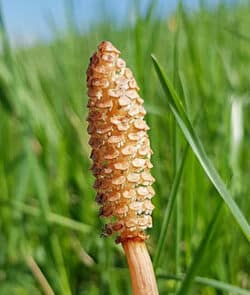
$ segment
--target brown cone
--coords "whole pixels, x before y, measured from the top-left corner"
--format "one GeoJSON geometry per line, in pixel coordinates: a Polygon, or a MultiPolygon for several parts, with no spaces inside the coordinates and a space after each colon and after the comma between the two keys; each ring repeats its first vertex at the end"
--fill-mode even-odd
{"type": "Polygon", "coordinates": [[[142,240],[146,239],[145,229],[152,227],[152,221],[151,214],[154,207],[151,202],[154,192],[152,185],[154,179],[150,173],[152,166],[150,159],[152,152],[147,132],[149,128],[144,119],[146,112],[143,106],[143,99],[139,97],[137,84],[130,69],[126,67],[125,61],[118,57],[120,53],[109,41],[104,41],[98,46],[98,50],[91,58],[87,73],[87,80],[89,101],[88,130],[90,138],[89,142],[92,148],[91,157],[93,161],[92,171],[96,179],[94,186],[97,191],[96,201],[101,205],[99,216],[110,218],[110,222],[104,228],[103,235],[108,236],[115,232],[119,234],[117,241],[122,242],[128,239],[135,238],[142,240]]]}

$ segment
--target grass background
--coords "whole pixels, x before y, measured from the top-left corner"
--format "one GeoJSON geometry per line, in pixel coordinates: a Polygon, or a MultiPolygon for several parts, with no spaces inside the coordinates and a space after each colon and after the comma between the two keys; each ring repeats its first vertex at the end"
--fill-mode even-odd
{"type": "Polygon", "coordinates": [[[52,43],[36,45],[31,48],[11,48],[2,16],[0,20],[0,29],[2,50],[0,57],[0,262],[0,294],[41,294],[45,283],[39,283],[36,277],[41,270],[55,294],[131,294],[129,276],[124,255],[120,246],[115,244],[113,239],[99,238],[102,222],[97,218],[98,206],[94,203],[95,193],[92,187],[94,180],[89,170],[90,166],[86,118],[87,104],[85,73],[90,57],[101,40],[110,40],[121,50],[122,56],[133,71],[141,88],[140,92],[145,101],[152,145],[156,195],[154,199],[154,224],[148,246],[156,268],[160,294],[250,294],[250,254],[249,243],[211,183],[179,129],[170,109],[166,103],[167,99],[154,69],[150,54],[154,53],[168,74],[207,153],[242,212],[249,221],[250,207],[250,110],[249,106],[250,100],[250,6],[245,2],[228,6],[221,4],[211,10],[201,1],[199,11],[188,12],[180,6],[178,10],[167,18],[160,20],[154,17],[158,1],[151,1],[144,16],[140,15],[135,3],[136,20],[133,26],[129,22],[122,28],[114,26],[107,11],[102,11],[103,18],[87,34],[79,35],[68,5],[68,27],[66,32],[60,33],[50,20],[51,29],[55,37],[52,43]],[[231,125],[232,109],[236,106],[242,110],[242,136],[237,143],[234,139],[231,125]],[[186,273],[185,285],[181,283],[186,273]]]}

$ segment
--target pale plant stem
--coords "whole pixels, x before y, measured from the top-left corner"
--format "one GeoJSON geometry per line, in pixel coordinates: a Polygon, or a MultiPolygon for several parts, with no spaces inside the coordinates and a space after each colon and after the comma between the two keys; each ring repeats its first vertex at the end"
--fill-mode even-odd
{"type": "Polygon", "coordinates": [[[144,242],[131,239],[129,239],[122,243],[124,249],[128,264],[132,283],[133,295],[159,295],[157,286],[154,272],[151,260],[146,246],[144,242]]]}
{"type": "Polygon", "coordinates": [[[34,257],[28,256],[26,259],[27,264],[31,270],[34,276],[40,285],[45,295],[54,295],[55,293],[53,291],[46,278],[37,264],[33,258],[34,257]]]}

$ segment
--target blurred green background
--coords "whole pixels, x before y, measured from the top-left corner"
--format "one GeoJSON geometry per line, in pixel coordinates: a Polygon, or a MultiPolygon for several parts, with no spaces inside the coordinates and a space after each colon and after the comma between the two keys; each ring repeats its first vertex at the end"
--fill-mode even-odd
{"type": "Polygon", "coordinates": [[[49,294],[51,287],[56,294],[131,294],[129,276],[125,259],[121,246],[114,243],[114,238],[104,239],[99,237],[103,221],[98,219],[98,206],[94,203],[95,193],[92,187],[95,179],[91,176],[86,118],[87,114],[86,71],[90,57],[102,40],[109,40],[122,52],[122,56],[132,70],[141,89],[140,94],[145,99],[153,156],[156,195],[153,201],[155,208],[153,215],[154,226],[150,233],[151,237],[147,244],[156,268],[160,294],[176,294],[181,287],[182,276],[192,268],[191,285],[180,294],[250,294],[250,250],[248,242],[224,203],[212,230],[209,225],[216,214],[216,209],[221,199],[197,160],[191,148],[186,148],[187,144],[166,102],[166,96],[156,75],[150,55],[154,53],[170,78],[206,151],[248,222],[250,211],[250,20],[250,6],[248,1],[240,1],[230,4],[220,3],[211,7],[203,0],[197,9],[187,10],[181,4],[170,15],[158,18],[156,12],[160,4],[156,1],[149,1],[144,14],[140,13],[139,2],[135,1],[126,15],[134,14],[133,24],[129,18],[121,27],[113,23],[107,7],[100,5],[98,23],[92,24],[87,32],[80,34],[76,28],[70,2],[65,1],[67,29],[60,33],[53,21],[49,23],[54,38],[48,42],[39,42],[27,47],[11,46],[2,14],[0,18],[0,252],[0,294],[43,294],[45,288],[49,294]],[[158,240],[161,230],[167,241],[158,240]],[[169,216],[169,227],[163,224],[169,216]],[[171,196],[173,207],[168,206],[171,196]],[[204,247],[200,247],[202,240],[206,242],[204,247]]]}

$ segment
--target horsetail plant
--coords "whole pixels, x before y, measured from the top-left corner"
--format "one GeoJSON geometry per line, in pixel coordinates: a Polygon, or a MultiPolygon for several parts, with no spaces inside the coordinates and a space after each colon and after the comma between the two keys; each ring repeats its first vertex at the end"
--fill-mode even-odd
{"type": "Polygon", "coordinates": [[[152,166],[150,159],[152,152],[147,132],[149,128],[144,119],[146,112],[143,106],[143,100],[138,93],[139,88],[130,69],[126,67],[125,61],[119,57],[120,53],[109,41],[102,41],[96,53],[91,57],[89,66],[87,71],[88,101],[89,112],[88,119],[89,124],[88,129],[90,136],[89,142],[92,148],[91,157],[93,161],[92,171],[96,179],[94,186],[97,192],[96,200],[101,206],[99,216],[108,218],[108,222],[104,227],[102,235],[109,236],[116,232],[116,242],[122,244],[128,262],[132,284],[133,293],[137,295],[158,294],[155,277],[151,261],[145,243],[148,236],[144,231],[152,226],[151,214],[154,207],[151,202],[154,192],[152,186],[154,179],[149,171],[152,166]]]}

